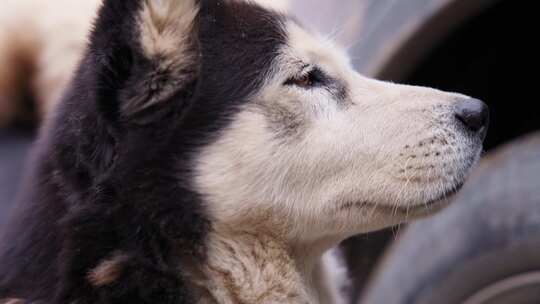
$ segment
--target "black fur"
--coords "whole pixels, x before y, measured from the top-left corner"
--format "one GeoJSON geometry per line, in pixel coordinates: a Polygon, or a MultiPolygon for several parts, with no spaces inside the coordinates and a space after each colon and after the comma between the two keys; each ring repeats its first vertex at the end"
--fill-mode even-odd
{"type": "MultiPolygon", "coordinates": [[[[251,93],[257,90],[279,48],[286,40],[282,25],[284,17],[251,4],[203,0],[194,38],[193,51],[199,53],[200,61],[185,69],[194,75],[192,79],[180,85],[175,95],[148,108],[140,107],[142,101],[155,95],[150,90],[147,76],[153,73],[156,63],[144,57],[138,44],[138,35],[135,17],[141,9],[141,0],[106,0],[101,10],[90,40],[89,48],[72,83],[54,117],[44,128],[30,164],[30,170],[20,196],[19,208],[0,244],[0,298],[21,298],[42,303],[194,303],[183,269],[184,257],[192,261],[203,262],[205,257],[205,238],[210,224],[206,215],[202,195],[193,190],[191,166],[199,150],[216,139],[251,93]],[[120,252],[129,258],[121,265],[121,275],[112,285],[93,287],[87,278],[88,272],[116,252],[120,252]]],[[[165,71],[157,77],[159,81],[168,81],[165,71]]]]}

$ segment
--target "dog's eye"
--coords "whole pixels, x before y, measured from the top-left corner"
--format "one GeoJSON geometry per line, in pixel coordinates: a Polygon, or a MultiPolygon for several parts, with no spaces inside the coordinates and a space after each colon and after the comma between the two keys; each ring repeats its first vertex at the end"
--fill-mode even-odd
{"type": "Polygon", "coordinates": [[[310,87],[313,85],[313,81],[311,78],[309,72],[308,74],[302,75],[298,77],[292,78],[288,80],[287,79],[286,85],[293,85],[301,87],[310,87]]]}
{"type": "Polygon", "coordinates": [[[285,85],[292,85],[297,86],[303,88],[308,88],[316,86],[322,82],[322,76],[321,78],[322,73],[319,69],[315,69],[307,73],[302,73],[304,74],[288,79],[285,83],[285,85]]]}

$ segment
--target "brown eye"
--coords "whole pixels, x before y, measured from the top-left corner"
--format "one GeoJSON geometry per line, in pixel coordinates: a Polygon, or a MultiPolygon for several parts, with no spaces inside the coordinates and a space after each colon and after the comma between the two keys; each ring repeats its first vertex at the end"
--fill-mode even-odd
{"type": "Polygon", "coordinates": [[[295,85],[301,87],[310,87],[313,85],[313,81],[310,75],[311,74],[305,74],[295,78],[293,78],[288,81],[288,84],[295,85]]]}
{"type": "Polygon", "coordinates": [[[315,69],[307,73],[305,73],[301,75],[291,78],[285,82],[285,85],[292,85],[307,89],[310,88],[323,84],[325,78],[323,74],[320,70],[316,69],[315,69]]]}

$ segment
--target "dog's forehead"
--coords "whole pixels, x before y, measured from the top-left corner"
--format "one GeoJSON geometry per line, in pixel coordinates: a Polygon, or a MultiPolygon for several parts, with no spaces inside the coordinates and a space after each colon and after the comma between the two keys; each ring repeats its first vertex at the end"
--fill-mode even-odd
{"type": "Polygon", "coordinates": [[[253,89],[253,85],[260,84],[277,56],[282,46],[287,43],[286,24],[288,17],[280,12],[261,6],[253,2],[239,1],[210,1],[201,7],[200,36],[202,63],[202,77],[206,80],[210,80],[209,85],[222,83],[223,89],[230,88],[237,88],[242,85],[242,91],[253,89]]]}
{"type": "Polygon", "coordinates": [[[211,68],[211,75],[214,80],[221,79],[236,80],[236,84],[255,83],[260,83],[276,68],[275,64],[280,63],[288,69],[307,64],[315,64],[335,75],[342,75],[348,72],[350,68],[349,58],[343,50],[337,46],[330,40],[306,28],[296,19],[286,14],[285,10],[266,5],[263,0],[251,1],[231,0],[227,1],[212,1],[202,8],[201,39],[203,52],[203,64],[211,68]]]}
{"type": "Polygon", "coordinates": [[[312,31],[304,27],[297,20],[288,20],[286,23],[286,31],[287,41],[282,50],[284,60],[291,61],[286,63],[292,66],[294,61],[302,63],[300,65],[310,64],[318,66],[322,68],[327,72],[335,76],[343,75],[351,72],[351,66],[349,58],[345,50],[336,44],[330,39],[318,33],[312,31]]]}

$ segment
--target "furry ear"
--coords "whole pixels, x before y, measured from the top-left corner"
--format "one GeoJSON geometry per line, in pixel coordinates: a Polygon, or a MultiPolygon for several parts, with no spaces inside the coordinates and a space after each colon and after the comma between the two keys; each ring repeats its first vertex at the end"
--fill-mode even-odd
{"type": "Polygon", "coordinates": [[[129,118],[151,109],[166,107],[166,102],[174,95],[187,89],[198,77],[199,59],[197,25],[199,6],[199,0],[105,0],[91,37],[91,50],[97,70],[97,88],[100,93],[98,102],[104,102],[99,107],[108,112],[114,112],[125,118],[129,118]]]}

